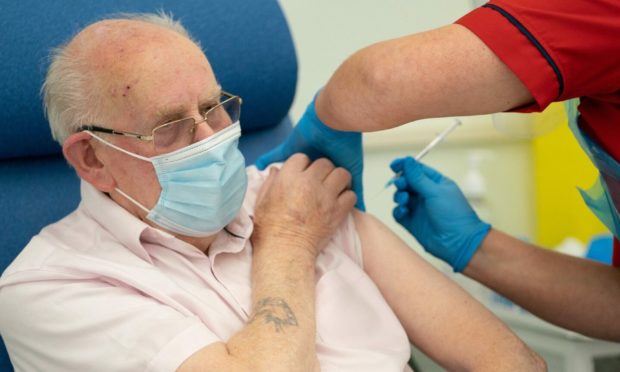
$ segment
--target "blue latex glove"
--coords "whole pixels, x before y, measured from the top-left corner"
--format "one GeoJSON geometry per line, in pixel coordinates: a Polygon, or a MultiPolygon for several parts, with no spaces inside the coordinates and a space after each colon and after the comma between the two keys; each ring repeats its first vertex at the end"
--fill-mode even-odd
{"type": "Polygon", "coordinates": [[[466,267],[488,233],[492,226],[480,220],[457,185],[450,179],[431,168],[420,163],[411,157],[394,160],[390,166],[393,171],[404,173],[394,183],[397,189],[394,195],[394,201],[398,204],[393,211],[393,215],[397,222],[410,232],[424,248],[428,252],[445,261],[452,266],[455,272],[461,272],[466,267]]]}
{"type": "Polygon", "coordinates": [[[362,136],[360,132],[351,132],[335,130],[322,123],[315,111],[315,103],[317,94],[313,100],[308,106],[303,116],[283,143],[257,159],[256,166],[261,170],[266,168],[270,163],[284,161],[294,153],[303,152],[313,160],[322,157],[328,158],[337,166],[347,169],[352,174],[352,190],[356,193],[357,199],[356,208],[365,212],[362,181],[363,163],[362,136]]]}

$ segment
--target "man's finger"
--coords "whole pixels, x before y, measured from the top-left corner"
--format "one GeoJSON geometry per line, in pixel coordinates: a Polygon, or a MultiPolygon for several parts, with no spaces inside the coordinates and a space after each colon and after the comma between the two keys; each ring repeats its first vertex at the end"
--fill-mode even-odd
{"type": "Polygon", "coordinates": [[[310,158],[306,155],[302,153],[295,153],[285,161],[281,169],[281,171],[285,172],[294,171],[300,172],[306,170],[310,166],[311,162],[310,158]]]}
{"type": "Polygon", "coordinates": [[[323,181],[328,177],[335,167],[333,163],[329,159],[325,158],[321,158],[314,161],[307,169],[312,175],[321,181],[323,181]]]}
{"type": "Polygon", "coordinates": [[[341,194],[344,190],[351,189],[351,182],[352,178],[350,173],[344,168],[339,167],[332,170],[327,176],[324,181],[325,186],[330,190],[341,194]]]}
{"type": "Polygon", "coordinates": [[[347,190],[342,193],[338,196],[337,203],[341,212],[343,213],[347,213],[351,212],[353,208],[356,204],[357,200],[356,194],[351,190],[347,190]]]}

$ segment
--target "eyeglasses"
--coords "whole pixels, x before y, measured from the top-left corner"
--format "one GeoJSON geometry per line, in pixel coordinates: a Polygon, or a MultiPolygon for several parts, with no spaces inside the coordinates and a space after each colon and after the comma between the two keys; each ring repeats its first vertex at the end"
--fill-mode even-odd
{"type": "Polygon", "coordinates": [[[213,131],[217,132],[225,128],[238,121],[240,116],[240,107],[243,100],[238,96],[222,91],[220,97],[218,104],[209,108],[201,114],[202,120],[197,120],[192,117],[176,120],[159,125],[153,128],[150,135],[146,135],[142,134],[111,129],[94,125],[85,125],[80,127],[77,131],[85,131],[98,132],[135,138],[143,141],[152,142],[156,153],[161,154],[174,151],[189,145],[195,142],[196,131],[197,125],[206,122],[213,131]]]}

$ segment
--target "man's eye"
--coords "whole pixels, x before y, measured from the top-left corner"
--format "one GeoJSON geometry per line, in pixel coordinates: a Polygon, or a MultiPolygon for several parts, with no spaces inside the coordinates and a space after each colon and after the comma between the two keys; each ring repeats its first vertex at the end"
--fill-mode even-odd
{"type": "Polygon", "coordinates": [[[206,115],[208,111],[212,109],[215,105],[207,105],[209,106],[202,107],[200,110],[200,112],[202,116],[206,115]]]}
{"type": "Polygon", "coordinates": [[[171,125],[177,120],[172,120],[165,122],[160,125],[159,127],[162,129],[164,129],[170,127],[170,125],[171,125]]]}

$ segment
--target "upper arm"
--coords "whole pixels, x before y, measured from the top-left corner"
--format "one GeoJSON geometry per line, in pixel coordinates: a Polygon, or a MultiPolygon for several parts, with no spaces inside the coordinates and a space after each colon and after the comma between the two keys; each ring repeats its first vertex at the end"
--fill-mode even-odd
{"type": "Polygon", "coordinates": [[[517,350],[524,350],[524,345],[495,316],[453,282],[423,259],[374,217],[368,214],[356,212],[355,217],[362,246],[365,270],[374,281],[402,323],[412,343],[443,365],[452,369],[471,367],[473,363],[488,358],[488,344],[498,345],[497,350],[512,348],[515,356],[517,350]],[[476,340],[469,342],[463,340],[476,340]]]}
{"type": "Polygon", "coordinates": [[[333,128],[344,130],[371,131],[386,129],[424,118],[484,114],[517,109],[527,111],[541,111],[551,102],[576,97],[617,92],[620,82],[620,56],[618,52],[620,46],[618,14],[620,3],[614,0],[589,1],[585,0],[566,1],[560,0],[494,0],[464,16],[455,24],[374,44],[358,51],[345,61],[334,74],[317,99],[316,111],[321,120],[333,128]]]}
{"type": "Polygon", "coordinates": [[[317,114],[326,123],[338,129],[369,131],[385,129],[424,118],[491,113],[510,109],[527,104],[532,101],[531,93],[499,57],[475,34],[463,26],[455,24],[436,29],[374,44],[357,52],[341,65],[318,98],[317,114]]]}

